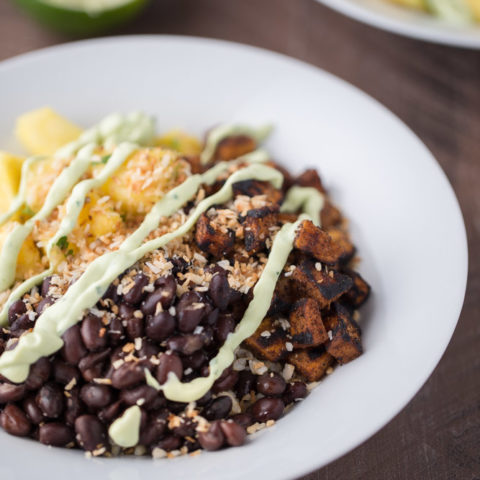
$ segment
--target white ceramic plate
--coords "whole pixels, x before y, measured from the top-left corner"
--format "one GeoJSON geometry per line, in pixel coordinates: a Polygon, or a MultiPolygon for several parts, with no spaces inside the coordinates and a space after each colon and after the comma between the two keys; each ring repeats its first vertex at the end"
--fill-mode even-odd
{"type": "Polygon", "coordinates": [[[82,125],[90,125],[109,112],[142,109],[157,115],[160,130],[179,125],[198,134],[219,121],[244,120],[256,125],[266,120],[274,122],[277,129],[267,144],[277,159],[297,171],[311,165],[318,167],[335,200],[350,218],[353,236],[363,260],[361,271],[371,283],[374,291],[363,318],[365,354],[328,377],[306,400],[272,428],[260,433],[244,447],[170,461],[153,461],[147,458],[97,459],[87,461],[81,452],[47,448],[32,441],[15,438],[0,432],[0,464],[2,480],[33,478],[134,480],[153,477],[175,479],[293,478],[326,464],[363,442],[390,420],[408,403],[432,372],[448,344],[458,318],[464,296],[467,268],[467,251],[464,224],[454,193],[434,158],[413,133],[392,114],[369,97],[335,77],[298,61],[254,48],[217,41],[192,38],[160,36],[93,40],[53,48],[15,58],[0,65],[0,146],[16,148],[11,132],[16,117],[24,111],[48,104],[82,125]]]}
{"type": "Polygon", "coordinates": [[[451,25],[433,16],[404,8],[390,3],[384,0],[316,0],[353,18],[376,27],[399,34],[418,39],[454,46],[476,49],[480,49],[480,25],[465,27],[451,25]]]}

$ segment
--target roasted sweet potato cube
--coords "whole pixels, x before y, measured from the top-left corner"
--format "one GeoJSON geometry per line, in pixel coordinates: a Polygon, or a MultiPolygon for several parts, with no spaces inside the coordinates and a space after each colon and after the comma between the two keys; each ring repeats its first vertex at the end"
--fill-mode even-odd
{"type": "Polygon", "coordinates": [[[226,255],[232,252],[234,246],[235,238],[234,232],[229,230],[223,231],[212,223],[205,213],[198,219],[196,226],[195,239],[200,249],[212,255],[216,258],[226,255]]]}
{"type": "Polygon", "coordinates": [[[290,311],[292,305],[295,301],[295,297],[294,292],[292,289],[292,283],[289,278],[288,278],[283,275],[279,277],[276,285],[269,310],[267,314],[271,316],[276,315],[288,315],[290,311]]]}
{"type": "Polygon", "coordinates": [[[264,250],[266,245],[266,239],[269,238],[271,232],[270,228],[276,224],[278,218],[276,209],[271,207],[261,207],[263,208],[253,209],[248,211],[243,224],[244,228],[245,248],[248,252],[255,253],[264,250]]]}
{"type": "Polygon", "coordinates": [[[350,277],[333,270],[327,272],[324,267],[320,270],[317,269],[314,262],[306,260],[302,262],[293,272],[291,277],[295,283],[293,288],[304,297],[309,297],[315,299],[320,305],[321,309],[327,307],[345,293],[352,287],[353,281],[350,277]]]}
{"type": "Polygon", "coordinates": [[[291,341],[294,348],[305,348],[319,345],[328,340],[327,332],[322,321],[319,305],[314,299],[308,298],[304,298],[295,303],[289,316],[291,341]]]}
{"type": "Polygon", "coordinates": [[[236,136],[231,136],[226,138],[219,142],[214,155],[214,160],[219,161],[225,161],[232,160],[253,151],[257,148],[257,144],[253,138],[243,135],[236,136]]]}
{"type": "Polygon", "coordinates": [[[342,216],[340,210],[336,207],[328,200],[326,200],[320,215],[322,228],[327,229],[327,228],[339,225],[342,221],[342,216]]]}
{"type": "Polygon", "coordinates": [[[263,359],[268,360],[273,362],[281,360],[285,356],[287,352],[286,346],[287,338],[286,332],[282,328],[274,326],[272,318],[267,317],[263,321],[255,333],[244,342],[245,346],[253,352],[257,356],[263,359]]]}
{"type": "Polygon", "coordinates": [[[282,224],[289,223],[293,223],[297,220],[298,216],[298,214],[294,213],[280,212],[278,215],[278,221],[282,224]]]}
{"type": "Polygon", "coordinates": [[[287,362],[295,366],[296,370],[309,382],[319,381],[325,375],[327,370],[334,363],[334,359],[322,346],[310,349],[298,350],[291,353],[287,356],[287,362]]]}
{"type": "Polygon", "coordinates": [[[348,233],[336,227],[326,229],[332,240],[337,247],[341,249],[342,253],[339,258],[339,262],[343,264],[347,263],[352,259],[355,254],[356,250],[354,246],[351,242],[348,233]]]}
{"type": "Polygon", "coordinates": [[[245,180],[232,185],[234,196],[241,195],[245,195],[251,197],[262,195],[265,195],[268,201],[275,205],[279,205],[283,198],[283,192],[274,188],[269,182],[265,182],[254,180],[245,180]]]}
{"type": "Polygon", "coordinates": [[[336,264],[343,253],[343,251],[339,245],[333,242],[329,234],[320,228],[316,226],[309,220],[305,220],[300,225],[295,237],[294,244],[295,248],[309,254],[321,262],[331,265],[336,264]]]}
{"type": "Polygon", "coordinates": [[[368,298],[371,290],[370,286],[363,278],[359,273],[349,269],[344,271],[353,281],[353,285],[349,291],[342,297],[342,303],[344,300],[345,303],[354,308],[358,308],[364,304],[368,298]]]}
{"type": "Polygon", "coordinates": [[[360,329],[352,317],[348,309],[339,304],[335,304],[329,313],[325,317],[325,326],[330,332],[331,340],[328,340],[325,345],[326,350],[337,360],[339,364],[344,364],[349,362],[360,356],[363,352],[360,335],[361,335],[360,329]]]}
{"type": "Polygon", "coordinates": [[[294,180],[289,171],[280,165],[275,162],[270,160],[271,161],[266,162],[266,165],[270,166],[280,171],[282,174],[284,178],[282,186],[282,190],[285,192],[293,185],[294,181],[294,180]]]}
{"type": "Polygon", "coordinates": [[[322,193],[327,193],[323,186],[320,178],[317,171],[314,169],[309,169],[305,171],[295,179],[294,184],[305,187],[312,187],[316,189],[322,193]]]}
{"type": "Polygon", "coordinates": [[[191,155],[183,157],[190,163],[191,169],[192,174],[194,174],[201,173],[204,169],[201,163],[199,155],[191,155]]]}

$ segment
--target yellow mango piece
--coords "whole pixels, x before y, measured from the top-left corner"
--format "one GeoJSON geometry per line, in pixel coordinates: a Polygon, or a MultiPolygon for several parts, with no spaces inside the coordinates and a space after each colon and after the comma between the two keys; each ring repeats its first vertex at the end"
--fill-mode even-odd
{"type": "Polygon", "coordinates": [[[11,203],[18,191],[20,180],[23,158],[17,157],[6,152],[0,151],[0,213],[5,213],[9,208],[11,203]]]}
{"type": "Polygon", "coordinates": [[[185,180],[190,171],[190,165],[184,160],[180,158],[176,152],[158,147],[138,150],[131,155],[126,161],[104,185],[101,190],[104,195],[109,195],[114,203],[119,203],[121,212],[128,214],[146,213],[169,190],[185,180]]]}
{"type": "Polygon", "coordinates": [[[477,21],[480,21],[480,0],[466,0],[467,5],[469,5],[474,17],[477,21]]]}
{"type": "Polygon", "coordinates": [[[102,198],[95,192],[91,192],[88,196],[85,204],[79,216],[78,224],[81,227],[76,231],[80,233],[86,229],[86,225],[89,224],[87,235],[97,238],[108,233],[117,231],[122,222],[122,217],[113,208],[112,202],[108,199],[102,198]]]}
{"type": "Polygon", "coordinates": [[[22,115],[17,119],[16,130],[16,134],[19,140],[27,151],[33,155],[52,155],[62,146],[78,138],[82,131],[81,129],[60,115],[49,107],[39,109],[28,112],[22,115]]]}
{"type": "MultiPolygon", "coordinates": [[[[28,236],[21,248],[18,256],[16,272],[15,276],[17,280],[23,280],[39,272],[43,269],[41,262],[41,255],[31,236],[28,236]]],[[[0,228],[0,251],[3,247],[3,245],[8,235],[18,223],[16,222],[8,222],[0,228]]]]}
{"type": "Polygon", "coordinates": [[[155,139],[155,145],[176,151],[186,155],[199,155],[202,149],[202,143],[197,138],[186,133],[180,130],[171,130],[162,136],[155,139]]]}
{"type": "Polygon", "coordinates": [[[410,8],[414,8],[424,10],[427,8],[425,0],[392,0],[393,2],[410,8]]]}

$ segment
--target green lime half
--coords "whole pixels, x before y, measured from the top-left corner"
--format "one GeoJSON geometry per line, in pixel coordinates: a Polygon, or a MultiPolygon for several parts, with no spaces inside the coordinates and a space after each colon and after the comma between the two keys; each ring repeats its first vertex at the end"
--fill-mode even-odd
{"type": "Polygon", "coordinates": [[[439,17],[440,17],[453,24],[462,25],[468,25],[474,21],[473,13],[465,0],[427,0],[427,5],[432,12],[439,17]]]}
{"type": "Polygon", "coordinates": [[[15,0],[16,3],[41,23],[59,32],[77,36],[85,36],[100,33],[119,26],[134,18],[143,8],[149,0],[15,0]]]}

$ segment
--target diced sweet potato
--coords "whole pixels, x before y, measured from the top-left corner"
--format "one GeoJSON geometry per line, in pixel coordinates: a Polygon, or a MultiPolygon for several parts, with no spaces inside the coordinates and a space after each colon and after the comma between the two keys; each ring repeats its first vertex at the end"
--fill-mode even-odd
{"type": "Polygon", "coordinates": [[[200,249],[212,255],[216,258],[226,255],[232,252],[235,240],[235,235],[233,231],[222,232],[219,228],[215,228],[206,214],[202,214],[196,224],[195,239],[200,249]]]}
{"type": "Polygon", "coordinates": [[[343,254],[342,250],[338,244],[334,243],[328,233],[316,226],[309,220],[305,220],[300,225],[297,231],[294,243],[295,248],[309,254],[318,260],[329,265],[335,265],[343,254]]]}
{"type": "Polygon", "coordinates": [[[327,273],[324,268],[320,271],[316,269],[314,261],[302,261],[302,263],[294,270],[291,278],[294,280],[294,289],[303,296],[313,298],[319,302],[321,309],[327,307],[345,293],[353,286],[353,280],[348,276],[331,270],[327,273]]]}
{"type": "Polygon", "coordinates": [[[268,360],[273,362],[281,360],[287,353],[286,345],[287,339],[286,333],[282,328],[273,326],[273,320],[267,317],[263,321],[255,333],[244,342],[247,348],[251,350],[254,354],[263,359],[268,360]]]}
{"type": "Polygon", "coordinates": [[[214,161],[225,161],[232,160],[255,150],[257,147],[255,140],[250,137],[243,135],[239,135],[237,136],[231,136],[220,141],[215,152],[214,157],[214,161]]]}
{"type": "Polygon", "coordinates": [[[327,351],[337,360],[339,364],[344,364],[349,362],[360,356],[363,352],[360,335],[360,329],[352,317],[348,309],[339,304],[335,304],[329,313],[324,319],[325,326],[331,333],[332,339],[326,342],[325,347],[327,351]]]}
{"type": "Polygon", "coordinates": [[[282,190],[285,192],[293,185],[294,181],[294,180],[290,173],[283,167],[275,162],[270,160],[265,164],[272,167],[280,171],[282,174],[284,178],[282,186],[282,190]]]}
{"type": "Polygon", "coordinates": [[[347,263],[352,259],[355,254],[356,250],[354,246],[350,241],[348,233],[338,228],[332,227],[334,228],[328,228],[327,231],[330,236],[335,244],[342,250],[342,254],[339,258],[339,262],[343,264],[347,263]]]}
{"type": "Polygon", "coordinates": [[[243,224],[244,228],[245,244],[245,248],[248,252],[255,253],[264,250],[266,245],[266,239],[269,238],[271,232],[269,228],[277,223],[277,210],[271,207],[262,207],[262,208],[250,210],[248,211],[243,224]]]}
{"type": "Polygon", "coordinates": [[[280,212],[278,215],[278,221],[283,224],[288,223],[293,223],[297,220],[298,216],[296,213],[294,213],[280,212]]]}
{"type": "Polygon", "coordinates": [[[291,307],[295,300],[294,293],[292,289],[292,283],[289,278],[288,278],[283,275],[278,279],[276,286],[272,299],[268,315],[272,316],[275,315],[288,315],[290,311],[291,307]]]}
{"type": "Polygon", "coordinates": [[[295,366],[296,370],[302,375],[303,375],[308,382],[312,382],[320,380],[325,375],[327,370],[334,362],[334,358],[322,347],[317,347],[317,348],[295,351],[289,354],[287,358],[287,362],[295,366]]]}
{"type": "Polygon", "coordinates": [[[269,182],[265,182],[254,180],[245,180],[240,182],[233,184],[232,189],[233,187],[234,196],[241,195],[245,195],[251,197],[262,195],[265,195],[272,204],[279,205],[283,199],[283,195],[282,191],[274,188],[269,182]]]}
{"type": "Polygon", "coordinates": [[[199,155],[189,155],[189,156],[182,157],[187,161],[188,161],[191,167],[191,170],[192,174],[196,174],[201,173],[204,169],[201,163],[199,155]]]}
{"type": "Polygon", "coordinates": [[[295,179],[294,183],[300,186],[307,187],[312,187],[316,189],[322,193],[327,193],[323,186],[320,178],[317,171],[314,169],[309,169],[305,171],[295,179]]]}
{"type": "Polygon", "coordinates": [[[327,229],[327,228],[339,225],[342,221],[342,216],[340,210],[336,207],[328,200],[326,200],[320,215],[322,228],[327,229]]]}
{"type": "Polygon", "coordinates": [[[305,348],[319,345],[328,340],[327,332],[322,321],[319,305],[316,301],[310,298],[304,298],[295,303],[289,316],[290,328],[290,334],[292,338],[291,342],[295,348],[305,348]]]}
{"type": "Polygon", "coordinates": [[[349,269],[344,272],[353,280],[353,285],[349,291],[342,297],[342,301],[354,308],[358,308],[365,303],[369,296],[371,290],[370,286],[363,278],[359,273],[349,269]]]}

